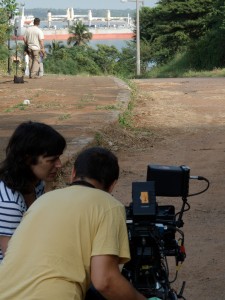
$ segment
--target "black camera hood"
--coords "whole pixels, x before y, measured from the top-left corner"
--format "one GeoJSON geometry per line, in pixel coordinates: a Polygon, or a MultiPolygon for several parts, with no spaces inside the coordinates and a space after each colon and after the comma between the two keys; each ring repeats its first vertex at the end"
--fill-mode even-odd
{"type": "Polygon", "coordinates": [[[190,168],[187,166],[176,166],[156,165],[147,165],[147,181],[153,181],[155,184],[155,192],[156,196],[179,197],[185,198],[188,196],[189,188],[190,168]]]}

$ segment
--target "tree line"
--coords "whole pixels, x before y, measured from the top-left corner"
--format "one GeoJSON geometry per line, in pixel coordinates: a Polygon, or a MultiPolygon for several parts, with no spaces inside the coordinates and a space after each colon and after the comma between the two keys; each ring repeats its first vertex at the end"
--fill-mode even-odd
{"type": "Polygon", "coordinates": [[[121,52],[114,46],[100,45],[102,44],[97,45],[96,48],[90,47],[88,43],[92,38],[92,34],[87,27],[80,20],[69,27],[69,33],[72,35],[68,38],[66,46],[62,41],[54,41],[46,46],[48,54],[45,60],[45,70],[47,73],[60,74],[58,73],[65,74],[76,75],[82,73],[97,75],[105,74],[108,75],[120,75],[126,77],[128,77],[135,72],[135,51],[132,56],[130,52],[130,69],[124,66],[129,58],[125,57],[124,52],[125,48],[121,52]]]}
{"type": "Polygon", "coordinates": [[[186,63],[186,68],[190,68],[198,70],[211,70],[214,68],[223,68],[225,65],[225,53],[224,49],[225,37],[225,0],[160,0],[155,8],[143,8],[140,13],[141,24],[140,22],[141,40],[149,45],[149,58],[158,65],[164,65],[172,61],[178,55],[186,63]]]}

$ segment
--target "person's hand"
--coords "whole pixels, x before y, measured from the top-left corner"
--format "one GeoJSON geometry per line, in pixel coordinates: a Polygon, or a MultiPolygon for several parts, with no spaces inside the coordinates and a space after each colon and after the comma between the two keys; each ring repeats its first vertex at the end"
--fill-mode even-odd
{"type": "Polygon", "coordinates": [[[40,51],[43,57],[45,58],[46,57],[46,53],[44,48],[43,47],[40,51]]]}

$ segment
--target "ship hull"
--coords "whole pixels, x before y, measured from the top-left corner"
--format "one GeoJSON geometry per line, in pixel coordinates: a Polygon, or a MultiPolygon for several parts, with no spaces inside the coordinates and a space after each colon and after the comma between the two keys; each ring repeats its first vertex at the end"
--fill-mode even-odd
{"type": "MultiPolygon", "coordinates": [[[[92,40],[127,40],[132,39],[134,38],[134,34],[132,30],[128,29],[90,29],[92,30],[88,31],[92,33],[92,40]]],[[[73,35],[68,33],[68,30],[64,29],[51,30],[49,29],[43,29],[44,37],[45,40],[59,40],[64,41],[66,40],[73,35]]],[[[22,40],[23,39],[23,33],[25,32],[25,28],[23,28],[22,33],[20,36],[19,34],[18,40],[22,40]]],[[[12,38],[15,39],[15,38],[16,37],[12,38]]]]}

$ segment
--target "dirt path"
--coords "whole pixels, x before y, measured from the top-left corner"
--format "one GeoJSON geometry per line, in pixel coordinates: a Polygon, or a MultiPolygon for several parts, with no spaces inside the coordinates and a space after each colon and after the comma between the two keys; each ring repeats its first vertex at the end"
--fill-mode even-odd
{"type": "Polygon", "coordinates": [[[103,127],[108,125],[118,118],[118,114],[126,107],[129,100],[129,92],[124,83],[120,80],[112,77],[101,76],[62,76],[53,75],[47,76],[40,80],[32,80],[25,78],[25,84],[14,84],[11,77],[0,77],[0,151],[0,160],[2,159],[5,145],[12,132],[19,123],[30,120],[47,123],[63,134],[67,140],[67,148],[63,159],[66,160],[75,152],[79,151],[86,145],[93,140],[96,132],[103,127]],[[22,104],[24,100],[29,100],[31,104],[27,105],[22,104]]]}
{"type": "MultiPolygon", "coordinates": [[[[223,287],[225,275],[225,258],[223,253],[225,248],[224,190],[225,158],[225,79],[205,79],[161,79],[139,80],[135,81],[139,90],[134,111],[134,123],[138,132],[136,136],[131,132],[118,130],[115,126],[108,130],[104,136],[106,145],[112,148],[119,157],[121,168],[121,177],[114,193],[116,197],[126,204],[131,201],[131,182],[136,181],[146,181],[147,164],[186,165],[191,168],[191,175],[200,175],[206,177],[210,182],[210,187],[207,192],[189,199],[191,209],[184,216],[184,228],[187,257],[180,272],[175,287],[179,288],[182,281],[186,281],[186,287],[184,295],[187,300],[204,300],[225,299],[225,292],[223,287]]],[[[100,131],[117,117],[121,110],[119,103],[123,106],[129,93],[129,89],[110,78],[86,77],[64,77],[47,77],[43,80],[31,81],[23,86],[6,83],[2,80],[0,87],[0,146],[2,158],[5,144],[15,126],[23,120],[32,119],[49,123],[62,132],[69,142],[69,149],[78,149],[86,144],[96,131],[100,131]],[[25,109],[19,105],[25,99],[31,99],[32,105],[25,109]]],[[[190,191],[200,191],[205,187],[204,182],[190,181],[190,191]]],[[[158,198],[159,203],[172,203],[177,207],[181,207],[181,199],[177,198],[162,199],[158,198]]]]}
{"type": "MultiPolygon", "coordinates": [[[[208,191],[200,195],[188,198],[192,209],[184,214],[184,223],[185,241],[187,256],[179,275],[179,279],[175,287],[181,284],[182,280],[187,281],[184,296],[190,300],[202,300],[225,299],[225,292],[223,287],[225,275],[225,259],[223,254],[225,247],[224,235],[225,231],[224,207],[225,141],[224,137],[225,131],[225,97],[224,78],[216,79],[198,79],[164,79],[142,80],[136,81],[139,89],[139,94],[135,111],[135,120],[138,127],[143,126],[155,132],[157,138],[153,141],[153,146],[146,150],[120,151],[119,155],[123,171],[117,192],[118,196],[126,203],[130,201],[131,189],[131,182],[145,180],[147,164],[186,165],[191,168],[191,175],[200,175],[206,177],[210,182],[210,187],[208,191]]],[[[190,191],[196,192],[205,188],[205,183],[190,180],[190,191]]],[[[181,205],[181,199],[177,198],[162,199],[158,198],[159,204],[163,202],[168,204],[181,205]]]]}

